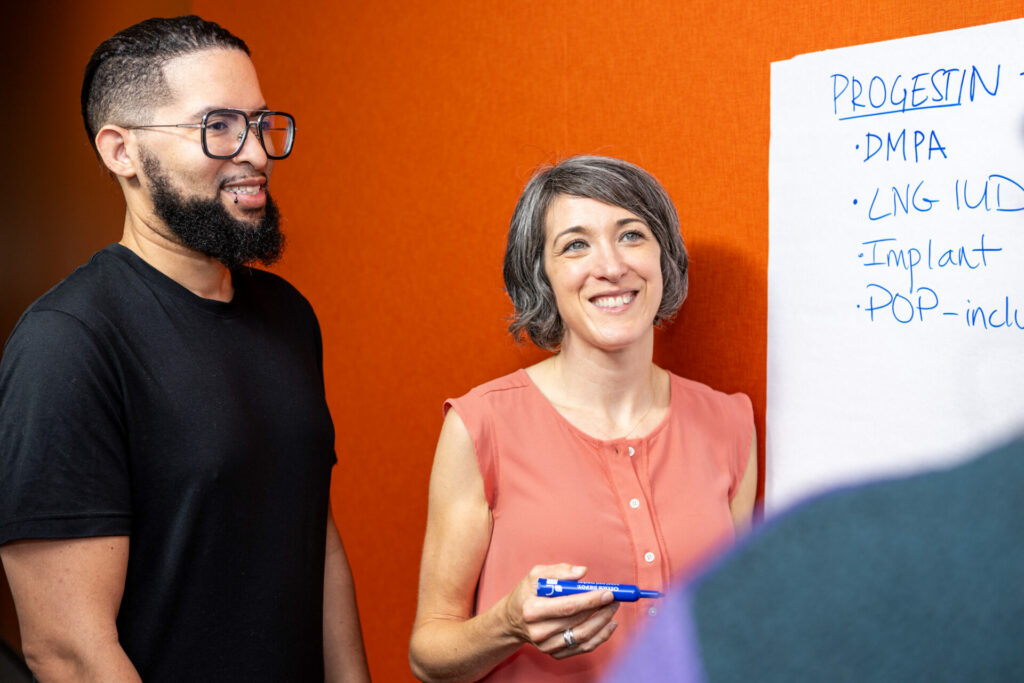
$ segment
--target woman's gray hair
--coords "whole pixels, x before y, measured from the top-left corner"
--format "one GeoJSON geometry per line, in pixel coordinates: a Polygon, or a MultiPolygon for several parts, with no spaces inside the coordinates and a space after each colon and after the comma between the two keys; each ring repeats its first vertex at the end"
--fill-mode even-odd
{"type": "Polygon", "coordinates": [[[508,331],[520,342],[524,332],[539,347],[554,351],[562,341],[565,329],[544,268],[545,220],[551,201],[558,195],[568,195],[592,199],[623,208],[640,217],[652,231],[661,249],[662,300],[654,322],[671,320],[685,299],[688,285],[688,257],[680,234],[678,215],[667,193],[653,176],[638,166],[619,159],[596,156],[574,156],[554,165],[540,168],[528,182],[519,199],[510,222],[503,270],[506,289],[516,310],[508,331]]]}

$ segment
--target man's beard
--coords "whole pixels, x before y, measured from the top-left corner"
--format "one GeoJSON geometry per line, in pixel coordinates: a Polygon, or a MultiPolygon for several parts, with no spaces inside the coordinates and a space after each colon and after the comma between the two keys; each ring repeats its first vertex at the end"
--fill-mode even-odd
{"type": "Polygon", "coordinates": [[[142,153],[142,166],[150,181],[154,212],[178,238],[183,246],[218,260],[230,270],[246,264],[258,262],[269,266],[280,258],[284,248],[284,236],[279,229],[279,212],[268,191],[262,217],[254,223],[234,218],[223,205],[218,195],[211,199],[198,197],[186,198],[171,187],[170,181],[156,158],[142,153]]]}

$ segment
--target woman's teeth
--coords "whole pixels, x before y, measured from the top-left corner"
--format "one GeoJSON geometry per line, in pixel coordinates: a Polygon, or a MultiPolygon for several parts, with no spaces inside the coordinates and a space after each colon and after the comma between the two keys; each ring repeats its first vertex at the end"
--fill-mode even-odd
{"type": "Polygon", "coordinates": [[[632,301],[635,297],[635,293],[631,293],[622,295],[601,297],[597,298],[593,301],[596,306],[607,308],[620,307],[632,301]]]}

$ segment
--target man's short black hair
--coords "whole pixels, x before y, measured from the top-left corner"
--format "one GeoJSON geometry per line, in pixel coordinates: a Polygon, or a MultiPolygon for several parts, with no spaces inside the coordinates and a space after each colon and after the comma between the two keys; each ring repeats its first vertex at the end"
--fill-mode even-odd
{"type": "Polygon", "coordinates": [[[97,47],[86,67],[81,94],[82,115],[87,133],[94,148],[96,134],[103,125],[113,122],[123,125],[136,125],[147,123],[140,119],[155,106],[165,103],[171,95],[163,74],[163,64],[176,57],[211,48],[238,49],[251,54],[245,42],[217,24],[192,15],[172,18],[154,18],[143,21],[120,31],[97,47]]]}

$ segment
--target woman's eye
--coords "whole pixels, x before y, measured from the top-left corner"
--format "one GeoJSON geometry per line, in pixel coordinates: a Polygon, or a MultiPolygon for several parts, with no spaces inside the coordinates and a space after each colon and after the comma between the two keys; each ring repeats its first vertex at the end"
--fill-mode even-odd
{"type": "Polygon", "coordinates": [[[587,245],[585,241],[577,239],[569,242],[562,248],[562,253],[577,251],[584,249],[587,245]]]}
{"type": "Polygon", "coordinates": [[[642,232],[635,230],[624,232],[621,238],[624,241],[633,242],[642,240],[647,237],[642,232]]]}

